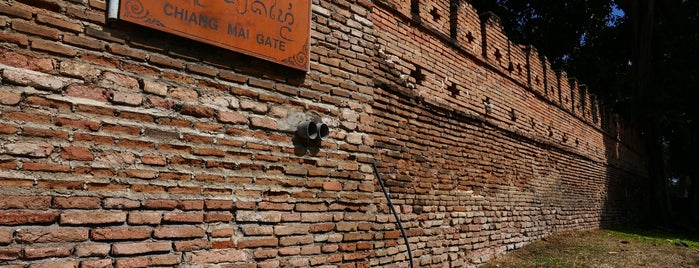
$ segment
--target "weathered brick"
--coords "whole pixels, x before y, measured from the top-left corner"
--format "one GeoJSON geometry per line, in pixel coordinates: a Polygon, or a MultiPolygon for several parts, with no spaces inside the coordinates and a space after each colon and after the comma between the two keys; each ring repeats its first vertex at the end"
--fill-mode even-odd
{"type": "Polygon", "coordinates": [[[69,127],[73,129],[83,129],[92,131],[96,131],[100,129],[100,124],[97,122],[84,120],[65,118],[64,118],[59,117],[54,120],[56,126],[62,126],[69,127]]]}
{"type": "Polygon", "coordinates": [[[167,238],[193,238],[202,237],[205,235],[205,231],[198,227],[159,227],[154,230],[153,236],[160,239],[167,238]]]}
{"type": "Polygon", "coordinates": [[[33,268],[78,268],[79,261],[50,261],[48,262],[38,263],[32,264],[28,267],[33,268]]]}
{"type": "Polygon", "coordinates": [[[78,257],[102,257],[106,256],[109,252],[112,247],[108,244],[78,244],[74,250],[74,254],[78,257]]]}
{"type": "Polygon", "coordinates": [[[59,33],[57,30],[47,27],[38,25],[28,22],[20,20],[13,20],[12,23],[12,27],[14,30],[44,37],[50,39],[55,40],[59,40],[59,33]]]}
{"type": "Polygon", "coordinates": [[[84,225],[107,224],[115,224],[122,223],[126,221],[126,213],[122,212],[89,212],[75,213],[68,212],[60,214],[60,223],[63,225],[84,225]]]}
{"type": "Polygon", "coordinates": [[[16,234],[15,240],[19,243],[58,243],[75,242],[88,241],[88,229],[76,228],[61,228],[59,229],[19,229],[16,234]]]}
{"type": "Polygon", "coordinates": [[[53,208],[64,209],[96,209],[100,208],[100,199],[97,197],[54,197],[53,202],[53,208]]]}
{"type": "Polygon", "coordinates": [[[105,198],[102,206],[106,209],[132,209],[139,208],[141,204],[140,203],[139,201],[125,198],[105,198]]]}
{"type": "Polygon", "coordinates": [[[105,49],[105,43],[99,40],[98,40],[84,36],[74,35],[63,35],[63,42],[75,46],[100,51],[105,49]]]}
{"type": "Polygon", "coordinates": [[[20,248],[1,247],[3,248],[0,248],[0,260],[4,261],[15,260],[21,258],[22,250],[21,248],[20,248]]]}
{"type": "Polygon", "coordinates": [[[39,73],[28,71],[23,71],[15,69],[5,69],[2,73],[2,78],[8,82],[21,85],[34,87],[40,89],[55,91],[60,91],[66,84],[64,81],[55,77],[39,73]]]}
{"type": "Polygon", "coordinates": [[[218,121],[222,123],[239,124],[246,124],[248,119],[246,115],[241,113],[225,111],[218,111],[217,117],[218,121]]]}
{"type": "Polygon", "coordinates": [[[24,249],[24,257],[28,259],[42,258],[59,257],[65,257],[70,256],[71,252],[71,248],[67,247],[55,246],[57,247],[49,247],[27,248],[24,249]]]}
{"type": "Polygon", "coordinates": [[[202,223],[204,218],[203,213],[164,213],[163,216],[163,221],[167,222],[176,223],[202,223]]]}
{"type": "Polygon", "coordinates": [[[55,222],[58,218],[58,213],[52,212],[0,212],[0,225],[17,225],[40,224],[50,224],[55,222]]]}
{"type": "Polygon", "coordinates": [[[116,260],[114,264],[114,268],[143,268],[148,267],[149,262],[147,257],[135,257],[133,258],[121,258],[116,260]]]}
{"type": "Polygon", "coordinates": [[[243,222],[264,222],[275,223],[281,221],[281,212],[266,212],[244,211],[236,211],[236,220],[243,222]]]}
{"type": "Polygon", "coordinates": [[[116,104],[120,104],[132,106],[140,106],[143,100],[143,95],[138,93],[131,93],[115,91],[113,92],[112,93],[112,101],[116,104]]]}
{"type": "Polygon", "coordinates": [[[90,99],[106,103],[111,97],[111,92],[107,89],[87,84],[80,84],[74,83],[69,85],[68,85],[65,92],[69,96],[90,99]]]}
{"type": "Polygon", "coordinates": [[[128,223],[131,225],[157,225],[161,223],[162,218],[162,214],[157,212],[130,212],[128,216],[128,223]]]}
{"type": "Polygon", "coordinates": [[[77,55],[77,50],[72,47],[63,45],[63,44],[56,42],[44,41],[46,40],[33,39],[35,40],[31,40],[31,48],[38,50],[57,54],[65,56],[73,57],[77,55]]]}
{"type": "Polygon", "coordinates": [[[93,79],[97,78],[101,74],[101,70],[91,65],[85,63],[74,61],[62,61],[60,64],[60,73],[67,76],[79,78],[84,79],[93,79]]]}
{"type": "Polygon", "coordinates": [[[91,230],[90,238],[94,241],[117,240],[143,240],[151,237],[152,229],[143,227],[138,227],[134,228],[99,228],[91,230]]]}
{"type": "Polygon", "coordinates": [[[50,208],[52,198],[49,196],[0,196],[0,210],[19,209],[44,210],[50,208]]]}
{"type": "Polygon", "coordinates": [[[242,238],[244,239],[238,241],[237,246],[239,249],[246,248],[273,247],[277,247],[279,244],[278,238],[274,237],[255,237],[253,238],[242,238]]]}
{"type": "Polygon", "coordinates": [[[198,239],[194,240],[190,240],[178,241],[174,242],[174,247],[175,251],[193,251],[198,250],[207,249],[211,248],[211,242],[207,239],[198,239]]]}
{"type": "Polygon", "coordinates": [[[83,268],[111,268],[112,266],[112,260],[110,259],[102,259],[100,260],[84,260],[80,262],[80,267],[83,268]]]}
{"type": "Polygon", "coordinates": [[[125,243],[113,244],[112,247],[111,254],[118,256],[127,255],[131,255],[151,253],[165,252],[169,252],[173,249],[170,242],[140,242],[138,243],[125,243]]]}
{"type": "Polygon", "coordinates": [[[168,92],[168,89],[167,85],[154,81],[148,80],[144,80],[143,83],[143,91],[145,92],[154,94],[162,96],[166,96],[168,92]]]}
{"type": "Polygon", "coordinates": [[[12,242],[13,240],[13,230],[5,229],[0,229],[0,245],[6,245],[12,242]]]}
{"type": "Polygon", "coordinates": [[[232,262],[243,262],[248,260],[249,254],[243,250],[227,249],[225,250],[220,250],[198,251],[192,253],[192,264],[212,264],[232,262]]]}
{"type": "Polygon", "coordinates": [[[69,160],[89,161],[94,159],[94,156],[89,149],[89,148],[73,146],[68,146],[63,148],[60,155],[62,159],[69,160]]]}
{"type": "Polygon", "coordinates": [[[184,104],[182,107],[180,112],[185,115],[188,115],[196,117],[208,118],[212,118],[216,113],[216,111],[212,108],[191,104],[184,104]]]}
{"type": "Polygon", "coordinates": [[[2,90],[0,90],[0,104],[7,105],[17,105],[21,100],[22,99],[22,95],[18,92],[14,92],[2,90]]]}

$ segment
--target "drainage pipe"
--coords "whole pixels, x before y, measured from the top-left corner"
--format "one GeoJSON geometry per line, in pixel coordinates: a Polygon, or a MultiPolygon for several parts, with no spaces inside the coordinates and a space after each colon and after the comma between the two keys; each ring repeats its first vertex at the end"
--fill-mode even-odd
{"type": "Polygon", "coordinates": [[[387,191],[383,181],[381,178],[375,161],[373,161],[373,168],[376,176],[379,182],[383,192],[387,200],[388,205],[390,208],[397,222],[399,228],[404,239],[407,249],[409,260],[410,268],[413,268],[413,258],[412,253],[408,239],[405,230],[393,204],[389,194],[387,191]]]}

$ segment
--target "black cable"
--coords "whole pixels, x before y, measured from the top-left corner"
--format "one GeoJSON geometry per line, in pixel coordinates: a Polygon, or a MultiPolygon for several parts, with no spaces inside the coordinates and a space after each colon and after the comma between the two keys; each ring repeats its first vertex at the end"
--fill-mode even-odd
{"type": "Polygon", "coordinates": [[[381,178],[375,161],[373,161],[373,168],[376,176],[379,182],[383,192],[387,200],[389,206],[397,222],[399,228],[403,237],[407,248],[410,264],[410,268],[413,268],[413,258],[412,253],[408,239],[405,230],[402,225],[402,223],[393,205],[392,201],[388,192],[387,191],[383,181],[381,178]]]}

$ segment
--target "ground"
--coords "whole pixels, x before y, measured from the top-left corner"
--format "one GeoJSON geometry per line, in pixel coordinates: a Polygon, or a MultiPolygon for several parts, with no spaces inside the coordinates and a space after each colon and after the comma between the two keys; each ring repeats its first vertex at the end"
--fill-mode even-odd
{"type": "Polygon", "coordinates": [[[672,235],[657,231],[652,232],[635,230],[631,231],[593,230],[595,231],[582,231],[566,232],[553,235],[520,249],[498,257],[482,267],[492,268],[497,267],[652,267],[699,267],[699,243],[698,234],[692,235],[672,235]]]}

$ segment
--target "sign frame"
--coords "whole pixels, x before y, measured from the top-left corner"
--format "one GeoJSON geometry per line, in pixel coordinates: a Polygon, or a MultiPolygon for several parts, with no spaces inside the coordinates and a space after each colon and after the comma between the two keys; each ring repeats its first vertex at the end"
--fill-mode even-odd
{"type": "Polygon", "coordinates": [[[107,18],[111,20],[121,20],[229,50],[237,52],[307,72],[310,70],[310,56],[312,1],[308,0],[108,0],[107,18]]]}

